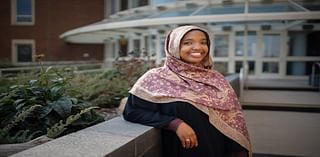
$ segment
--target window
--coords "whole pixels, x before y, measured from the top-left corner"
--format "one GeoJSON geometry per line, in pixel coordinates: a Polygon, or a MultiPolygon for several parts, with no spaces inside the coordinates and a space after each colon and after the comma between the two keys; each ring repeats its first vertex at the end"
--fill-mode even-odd
{"type": "Polygon", "coordinates": [[[161,51],[164,50],[165,42],[165,37],[163,36],[159,39],[161,40],[160,45],[160,49],[161,55],[160,56],[162,57],[166,57],[165,51],[161,51]]]}
{"type": "Polygon", "coordinates": [[[138,2],[138,6],[144,6],[148,5],[149,1],[147,0],[139,0],[138,2]]]}
{"type": "Polygon", "coordinates": [[[119,57],[124,57],[128,55],[128,39],[127,39],[123,37],[122,36],[119,40],[119,49],[120,47],[119,53],[119,57]]]}
{"type": "Polygon", "coordinates": [[[156,56],[156,48],[157,42],[156,35],[151,35],[151,37],[150,42],[151,42],[150,46],[150,50],[149,55],[154,56],[156,56]]]}
{"type": "Polygon", "coordinates": [[[229,45],[228,46],[229,40],[229,36],[227,35],[215,35],[214,38],[214,46],[215,44],[214,51],[214,57],[228,57],[229,45]]]}
{"type": "Polygon", "coordinates": [[[12,15],[12,24],[15,25],[33,25],[35,20],[34,17],[35,17],[34,10],[34,0],[11,0],[12,15]]]}
{"type": "Polygon", "coordinates": [[[280,47],[281,46],[280,44],[281,42],[280,38],[280,34],[266,34],[263,36],[264,48],[263,52],[263,57],[279,57],[280,55],[280,49],[281,51],[280,47]]]}
{"type": "Polygon", "coordinates": [[[133,42],[133,51],[132,49],[133,56],[138,57],[140,57],[141,53],[140,44],[140,40],[138,39],[134,39],[133,42]]]}
{"type": "Polygon", "coordinates": [[[151,0],[151,4],[154,5],[164,4],[167,3],[171,2],[175,2],[177,0],[151,0]]]}
{"type": "MultiPolygon", "coordinates": [[[[249,31],[247,35],[247,56],[255,56],[256,52],[256,32],[250,31],[249,31]]],[[[244,44],[245,40],[244,33],[243,31],[239,32],[236,32],[235,43],[235,49],[236,47],[235,55],[238,56],[244,56],[244,44]]]]}
{"type": "Polygon", "coordinates": [[[320,44],[318,44],[318,42],[320,38],[320,31],[291,31],[288,33],[289,37],[289,56],[320,56],[320,44]]]}
{"type": "Polygon", "coordinates": [[[263,62],[263,67],[261,68],[263,68],[262,72],[265,73],[278,73],[279,71],[279,64],[276,62],[263,62]]]}
{"type": "Polygon", "coordinates": [[[248,68],[247,71],[248,69],[247,73],[251,75],[254,75],[255,73],[255,61],[246,61],[245,62],[243,61],[236,61],[235,64],[235,72],[238,73],[239,73],[241,68],[244,68],[243,62],[244,63],[246,62],[247,64],[248,68]]]}
{"type": "Polygon", "coordinates": [[[134,8],[148,5],[148,0],[130,0],[129,3],[131,3],[130,8],[134,8]]]}
{"type": "Polygon", "coordinates": [[[106,17],[108,17],[113,14],[117,12],[117,5],[116,0],[107,0],[106,3],[106,9],[107,7],[106,12],[106,17]]]}
{"type": "Polygon", "coordinates": [[[115,14],[120,11],[125,11],[129,9],[134,8],[145,6],[147,6],[149,4],[149,0],[105,0],[105,4],[106,10],[105,15],[106,13],[106,17],[108,17],[114,14],[115,14]]]}
{"type": "MultiPolygon", "coordinates": [[[[312,67],[314,63],[315,65],[316,61],[288,61],[287,64],[287,69],[286,74],[290,76],[300,76],[311,75],[312,73],[312,67]]],[[[317,68],[314,70],[318,70],[318,68],[317,68]]]]}
{"type": "Polygon", "coordinates": [[[121,0],[120,7],[120,11],[123,11],[128,9],[128,0],[121,0]]]}
{"type": "Polygon", "coordinates": [[[243,61],[236,61],[235,64],[235,72],[238,73],[240,72],[240,70],[243,66],[243,61]]]}
{"type": "Polygon", "coordinates": [[[279,12],[290,12],[301,11],[301,9],[292,5],[291,6],[289,2],[287,3],[275,3],[272,1],[267,1],[271,3],[263,3],[259,4],[259,3],[250,2],[249,11],[249,13],[262,13],[279,12]]]}
{"type": "Polygon", "coordinates": [[[225,74],[228,73],[228,62],[214,62],[214,69],[220,72],[221,73],[225,74]]]}
{"type": "Polygon", "coordinates": [[[248,74],[254,75],[255,73],[255,61],[247,61],[248,67],[248,74]]]}
{"type": "Polygon", "coordinates": [[[244,12],[244,6],[243,4],[241,5],[209,5],[209,7],[207,7],[198,12],[196,15],[206,15],[223,14],[240,14],[244,12]]]}
{"type": "Polygon", "coordinates": [[[12,62],[15,63],[19,63],[34,62],[33,57],[35,54],[35,44],[34,40],[13,40],[12,43],[12,62]]]}

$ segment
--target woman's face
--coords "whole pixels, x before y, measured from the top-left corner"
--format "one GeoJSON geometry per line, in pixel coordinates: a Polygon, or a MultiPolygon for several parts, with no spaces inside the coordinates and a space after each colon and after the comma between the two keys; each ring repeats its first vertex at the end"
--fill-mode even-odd
{"type": "Polygon", "coordinates": [[[193,64],[197,66],[202,66],[201,62],[202,62],[205,57],[207,56],[208,52],[208,43],[207,38],[204,32],[197,30],[193,30],[184,35],[180,43],[180,56],[183,61],[188,63],[193,64]]]}

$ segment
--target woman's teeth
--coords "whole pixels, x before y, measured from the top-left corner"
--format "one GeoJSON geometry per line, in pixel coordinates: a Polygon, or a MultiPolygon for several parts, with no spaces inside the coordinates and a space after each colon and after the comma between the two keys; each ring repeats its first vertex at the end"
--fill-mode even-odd
{"type": "Polygon", "coordinates": [[[195,52],[194,52],[190,54],[192,57],[201,57],[201,53],[195,52]]]}

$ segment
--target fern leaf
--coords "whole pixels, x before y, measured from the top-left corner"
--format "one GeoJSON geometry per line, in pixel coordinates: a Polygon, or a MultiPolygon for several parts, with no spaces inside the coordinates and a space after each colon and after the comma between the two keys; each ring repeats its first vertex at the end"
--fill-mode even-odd
{"type": "Polygon", "coordinates": [[[59,121],[59,122],[55,124],[49,129],[47,127],[47,137],[51,138],[55,138],[59,136],[61,134],[66,130],[65,126],[62,120],[59,121]]]}
{"type": "Polygon", "coordinates": [[[8,132],[17,125],[18,125],[18,123],[25,120],[29,114],[33,112],[37,107],[41,107],[41,105],[36,105],[32,106],[29,108],[17,114],[15,119],[3,128],[3,129],[4,132],[8,132]]]}
{"type": "Polygon", "coordinates": [[[5,143],[19,143],[26,142],[34,138],[35,135],[41,132],[42,131],[37,131],[33,133],[30,134],[31,131],[29,130],[21,130],[19,131],[15,134],[12,136],[8,135],[10,134],[2,135],[1,134],[1,139],[4,140],[5,143]]]}
{"type": "Polygon", "coordinates": [[[64,124],[62,120],[61,120],[57,123],[53,125],[50,129],[48,127],[47,132],[47,137],[51,138],[55,138],[62,134],[66,129],[67,125],[68,126],[80,118],[81,118],[81,115],[95,108],[98,108],[96,107],[90,107],[82,110],[78,113],[74,115],[72,115],[67,118],[65,123],[64,124]]]}

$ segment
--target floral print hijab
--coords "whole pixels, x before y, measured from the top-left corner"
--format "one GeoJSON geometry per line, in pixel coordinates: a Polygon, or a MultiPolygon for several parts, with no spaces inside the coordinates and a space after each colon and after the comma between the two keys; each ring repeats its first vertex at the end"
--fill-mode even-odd
{"type": "Polygon", "coordinates": [[[134,95],[151,102],[160,103],[165,103],[177,101],[182,101],[187,102],[209,115],[209,122],[224,134],[238,143],[248,150],[249,154],[251,154],[251,147],[247,130],[243,114],[241,110],[241,106],[234,91],[230,85],[225,79],[223,75],[212,69],[212,60],[209,52],[202,64],[203,64],[204,68],[199,67],[186,63],[180,59],[180,42],[184,35],[193,30],[200,30],[206,34],[208,41],[208,48],[210,48],[209,36],[205,29],[195,26],[182,26],[173,30],[167,35],[165,44],[166,60],[164,66],[152,69],[145,73],[135,84],[129,92],[134,95]]]}

